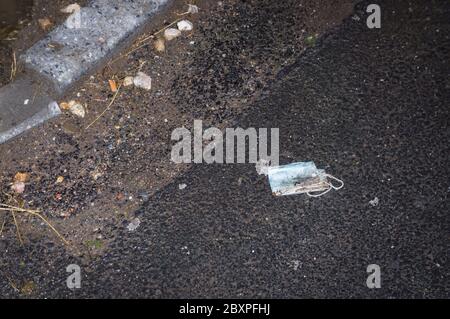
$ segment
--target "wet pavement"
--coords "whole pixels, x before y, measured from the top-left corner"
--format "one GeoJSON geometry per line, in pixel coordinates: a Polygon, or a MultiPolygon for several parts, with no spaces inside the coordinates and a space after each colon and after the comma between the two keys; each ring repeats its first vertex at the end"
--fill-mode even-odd
{"type": "MultiPolygon", "coordinates": [[[[254,165],[195,165],[149,198],[143,206],[132,214],[142,222],[134,232],[128,231],[126,222],[118,228],[117,235],[103,255],[82,260],[67,255],[61,247],[51,245],[53,259],[49,259],[44,246],[28,246],[25,266],[32,263],[34,272],[26,271],[37,287],[36,297],[131,297],[168,298],[224,297],[288,298],[297,297],[428,298],[449,297],[448,240],[450,222],[448,197],[449,191],[448,145],[449,97],[448,66],[450,49],[448,16],[450,7],[442,2],[415,1],[408,4],[395,1],[382,1],[383,19],[381,30],[369,30],[365,24],[365,2],[358,4],[353,15],[336,29],[323,36],[291,65],[285,67],[263,91],[262,95],[232,122],[237,127],[280,128],[281,163],[314,160],[318,166],[344,180],[345,188],[314,200],[305,196],[272,197],[266,176],[257,175],[254,165]],[[82,289],[70,292],[65,285],[65,266],[77,262],[83,269],[82,289]],[[366,284],[368,264],[377,264],[381,267],[382,289],[368,289],[366,284]],[[380,202],[375,206],[370,204],[376,197],[380,202]],[[187,184],[186,188],[180,191],[179,184],[187,184]]],[[[8,298],[16,295],[10,284],[0,281],[0,293],[8,298]]],[[[13,243],[0,242],[3,250],[16,250],[13,243]]]]}

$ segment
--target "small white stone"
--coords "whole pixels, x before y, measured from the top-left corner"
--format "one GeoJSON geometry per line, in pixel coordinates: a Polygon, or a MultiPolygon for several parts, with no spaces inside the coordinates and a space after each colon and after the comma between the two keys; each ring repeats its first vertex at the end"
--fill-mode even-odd
{"type": "Polygon", "coordinates": [[[179,190],[183,190],[187,188],[187,184],[180,184],[179,186],[179,190]]]}
{"type": "Polygon", "coordinates": [[[379,202],[378,196],[377,198],[376,196],[373,200],[369,201],[369,204],[373,207],[374,207],[378,206],[379,202]]]}
{"type": "Polygon", "coordinates": [[[22,194],[24,192],[25,188],[25,183],[23,182],[15,182],[11,187],[14,192],[18,194],[22,194]]]}
{"type": "Polygon", "coordinates": [[[29,103],[29,99],[27,99],[24,101],[24,105],[28,105],[29,103]]]}
{"type": "Polygon", "coordinates": [[[181,35],[181,31],[177,29],[173,28],[169,28],[164,31],[164,36],[167,41],[170,41],[176,38],[181,35]]]}
{"type": "Polygon", "coordinates": [[[199,11],[199,7],[197,6],[192,4],[188,4],[188,10],[187,12],[191,14],[197,14],[199,11]]]}
{"type": "Polygon", "coordinates": [[[123,82],[123,85],[126,87],[130,86],[134,84],[134,78],[130,76],[129,76],[125,77],[125,78],[123,82]]]}
{"type": "Polygon", "coordinates": [[[135,76],[133,82],[136,87],[142,88],[146,90],[151,90],[152,86],[152,81],[151,77],[146,74],[142,72],[139,72],[136,77],[135,76]]]}
{"type": "Polygon", "coordinates": [[[180,31],[189,31],[193,30],[193,25],[190,21],[186,20],[182,20],[177,23],[177,26],[180,31]]]}
{"type": "Polygon", "coordinates": [[[131,222],[127,227],[128,230],[132,232],[133,231],[134,231],[139,227],[141,222],[140,221],[138,218],[136,218],[131,221],[131,222]]]}
{"type": "Polygon", "coordinates": [[[76,116],[82,118],[84,118],[86,113],[84,108],[81,104],[74,101],[70,101],[69,104],[69,111],[76,116]]]}

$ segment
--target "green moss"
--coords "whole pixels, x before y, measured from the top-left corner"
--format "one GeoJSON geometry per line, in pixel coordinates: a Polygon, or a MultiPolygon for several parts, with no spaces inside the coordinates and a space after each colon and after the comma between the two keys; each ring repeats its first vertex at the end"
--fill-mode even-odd
{"type": "Polygon", "coordinates": [[[315,35],[311,35],[309,36],[305,39],[305,43],[309,46],[314,46],[316,44],[317,38],[315,35]]]}
{"type": "Polygon", "coordinates": [[[97,239],[93,240],[87,240],[85,244],[86,244],[87,247],[92,248],[99,249],[103,247],[103,242],[101,240],[97,239]]]}

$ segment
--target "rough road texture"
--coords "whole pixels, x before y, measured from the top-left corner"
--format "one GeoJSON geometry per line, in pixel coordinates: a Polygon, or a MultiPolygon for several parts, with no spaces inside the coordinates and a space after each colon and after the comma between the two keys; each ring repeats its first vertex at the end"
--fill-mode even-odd
{"type": "MultiPolygon", "coordinates": [[[[368,30],[365,24],[365,2],[358,5],[356,15],[283,70],[260,99],[248,106],[244,116],[235,120],[237,126],[279,127],[283,163],[310,160],[346,182],[345,188],[318,199],[309,199],[303,196],[276,198],[272,196],[266,178],[258,175],[252,165],[198,165],[152,196],[146,204],[134,213],[143,223],[131,234],[123,224],[102,258],[83,260],[68,256],[59,246],[30,243],[21,250],[14,241],[1,241],[4,264],[10,279],[29,278],[36,286],[34,296],[59,297],[221,297],[408,297],[425,298],[449,296],[448,260],[448,237],[450,222],[448,215],[449,172],[448,167],[448,115],[449,8],[442,2],[416,1],[408,5],[397,1],[379,1],[384,11],[381,30],[368,30]],[[83,268],[83,289],[71,293],[65,286],[65,266],[75,262],[83,268]],[[382,289],[371,290],[366,287],[366,266],[374,262],[382,268],[382,289]],[[377,207],[368,203],[376,197],[380,200],[377,207]],[[189,185],[183,191],[177,187],[182,183],[189,185]]],[[[17,296],[9,281],[0,282],[0,290],[5,297],[17,296]]],[[[232,117],[230,109],[223,106],[221,118],[232,117]]],[[[193,104],[193,110],[202,116],[205,109],[193,104]]],[[[208,113],[214,118],[215,111],[209,108],[208,113]]]]}
{"type": "MultiPolygon", "coordinates": [[[[302,197],[272,198],[266,177],[258,177],[253,166],[197,166],[147,204],[138,214],[144,222],[141,229],[132,235],[123,234],[129,241],[117,240],[112,250],[88,279],[93,289],[103,296],[224,297],[448,297],[448,237],[450,222],[448,211],[449,176],[448,159],[449,119],[447,65],[449,58],[448,25],[445,21],[449,11],[442,6],[411,4],[411,12],[402,5],[385,2],[383,28],[377,31],[368,30],[363,23],[349,19],[338,32],[329,36],[282,74],[267,96],[255,104],[251,113],[239,124],[251,127],[280,127],[284,163],[310,159],[346,181],[345,189],[316,200],[302,197]],[[365,286],[367,266],[373,262],[382,266],[383,289],[372,291],[365,286]],[[113,291],[101,289],[114,281],[122,282],[113,291]],[[373,208],[368,202],[377,196],[381,202],[373,208]],[[186,190],[178,191],[178,183],[189,184],[186,190]]],[[[362,11],[357,13],[364,22],[362,11]]]]}

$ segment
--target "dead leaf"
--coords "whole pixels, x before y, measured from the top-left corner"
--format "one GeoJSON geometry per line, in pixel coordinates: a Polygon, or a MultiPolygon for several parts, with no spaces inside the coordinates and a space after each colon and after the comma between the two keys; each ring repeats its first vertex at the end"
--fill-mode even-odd
{"type": "Polygon", "coordinates": [[[40,26],[42,30],[46,31],[52,27],[53,25],[53,23],[47,18],[43,18],[45,19],[38,19],[39,26],[40,26]]]}
{"type": "Polygon", "coordinates": [[[14,182],[23,182],[23,183],[27,182],[29,178],[29,174],[27,173],[23,173],[20,172],[16,173],[16,174],[14,178],[14,182]]]}

